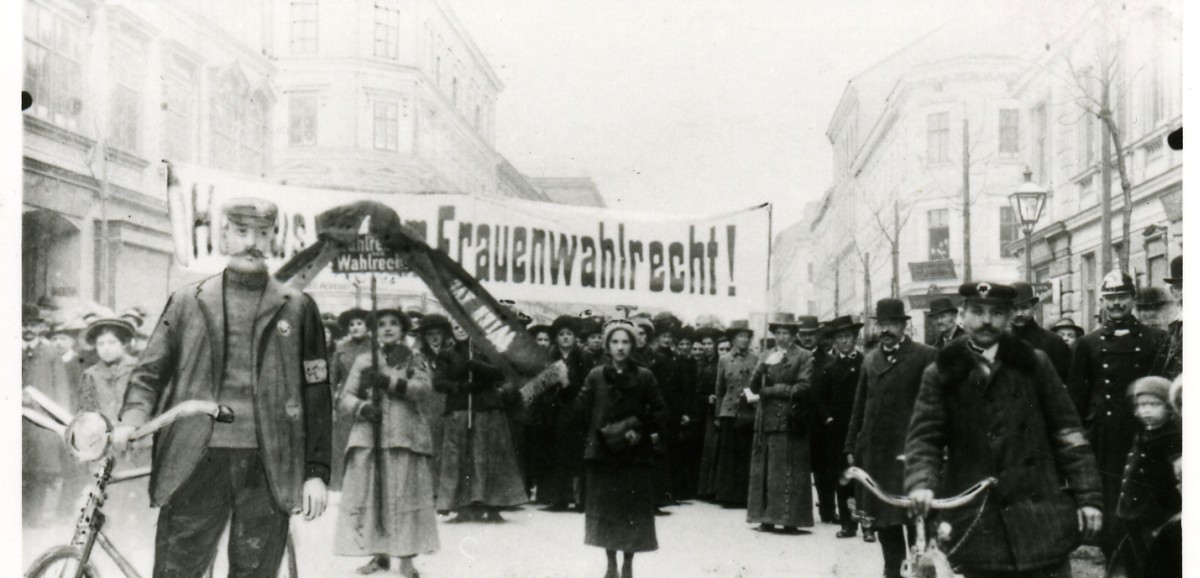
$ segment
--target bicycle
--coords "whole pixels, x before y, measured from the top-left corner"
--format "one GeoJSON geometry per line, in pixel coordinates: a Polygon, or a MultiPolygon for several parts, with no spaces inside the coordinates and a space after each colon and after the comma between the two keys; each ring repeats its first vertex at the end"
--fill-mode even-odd
{"type": "MultiPolygon", "coordinates": [[[[946,510],[958,508],[973,501],[983,493],[984,499],[974,520],[958,542],[948,553],[942,551],[940,544],[948,541],[950,533],[949,523],[943,522],[938,529],[938,539],[934,541],[927,540],[924,516],[915,516],[916,538],[901,567],[901,575],[907,578],[953,578],[957,576],[948,559],[955,549],[968,538],[983,511],[987,501],[987,491],[998,481],[993,476],[975,484],[959,495],[947,498],[935,499],[929,507],[934,510],[946,510]]],[[[908,510],[911,505],[911,499],[905,496],[895,496],[882,491],[866,471],[856,467],[850,467],[843,472],[840,483],[844,485],[853,480],[858,481],[865,488],[885,503],[908,510]]]]}
{"type": "MultiPolygon", "coordinates": [[[[70,544],[54,546],[37,557],[25,573],[26,578],[58,577],[99,578],[99,573],[91,558],[95,545],[99,545],[127,578],[142,577],[102,530],[107,519],[103,511],[108,486],[150,476],[151,468],[147,466],[114,472],[116,456],[112,449],[110,438],[112,426],[107,418],[96,412],[81,412],[75,416],[29,385],[23,390],[29,400],[43,411],[26,406],[22,408],[23,418],[34,424],[58,434],[65,442],[69,453],[78,461],[98,464],[91,483],[83,495],[84,500],[70,544]]],[[[162,413],[135,431],[130,441],[143,439],[174,422],[187,417],[208,416],[220,423],[231,423],[235,417],[231,409],[210,401],[190,400],[181,403],[162,413]]],[[[287,545],[288,570],[291,577],[298,576],[294,547],[289,534],[287,545]]],[[[211,576],[211,566],[207,572],[211,576]]]]}

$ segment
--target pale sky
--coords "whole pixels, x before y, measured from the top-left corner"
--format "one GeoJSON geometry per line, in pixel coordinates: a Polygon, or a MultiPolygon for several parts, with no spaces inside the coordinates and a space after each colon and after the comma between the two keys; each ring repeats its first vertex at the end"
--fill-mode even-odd
{"type": "Polygon", "coordinates": [[[528,176],[591,176],[612,208],[697,213],[725,211],[769,201],[775,204],[774,229],[778,231],[800,218],[804,202],[816,199],[831,182],[831,146],[824,133],[848,80],[946,21],[979,8],[979,2],[935,0],[821,2],[790,0],[747,2],[715,0],[449,0],[452,7],[504,83],[496,111],[496,147],[515,166],[528,176]]]}

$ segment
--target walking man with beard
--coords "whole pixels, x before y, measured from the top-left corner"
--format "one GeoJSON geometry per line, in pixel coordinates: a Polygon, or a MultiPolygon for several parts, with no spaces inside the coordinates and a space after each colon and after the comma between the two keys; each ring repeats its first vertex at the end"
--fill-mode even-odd
{"type": "Polygon", "coordinates": [[[155,438],[150,485],[151,505],[160,507],[155,534],[154,578],[200,577],[212,563],[227,522],[230,526],[228,547],[229,577],[270,578],[276,575],[285,549],[290,514],[302,512],[309,521],[324,513],[330,469],[332,407],[323,327],[319,310],[310,296],[271,279],[265,259],[277,236],[277,207],[260,199],[236,199],[224,207],[220,251],[229,256],[227,268],[220,274],[173,292],[131,376],[112,441],[117,451],[124,451],[133,432],[155,414],[189,400],[213,400],[234,410],[235,420],[227,425],[206,419],[184,419],[162,429],[155,438]]]}
{"type": "MultiPolygon", "coordinates": [[[[867,353],[863,363],[844,447],[847,465],[858,465],[873,477],[881,490],[893,494],[900,494],[904,487],[904,442],[923,371],[935,358],[937,350],[930,346],[913,342],[905,333],[910,317],[905,313],[903,300],[887,297],[877,303],[875,315],[879,346],[867,353]]],[[[901,564],[915,537],[915,531],[904,510],[884,503],[869,492],[859,491],[859,508],[869,519],[869,526],[875,530],[883,552],[885,578],[899,578],[901,564]]]]}
{"type": "Polygon", "coordinates": [[[1102,278],[1101,295],[1108,319],[1101,327],[1079,339],[1074,349],[1068,389],[1094,449],[1102,483],[1105,525],[1099,544],[1107,557],[1111,555],[1121,536],[1115,522],[1122,478],[1127,456],[1139,427],[1127,397],[1130,385],[1139,378],[1153,374],[1157,354],[1166,345],[1167,337],[1164,331],[1148,327],[1140,323],[1133,314],[1135,288],[1132,278],[1127,274],[1114,270],[1102,278]]]}
{"type": "Polygon", "coordinates": [[[959,311],[950,297],[940,297],[932,300],[929,314],[933,319],[933,324],[936,331],[936,338],[929,344],[940,350],[950,343],[949,342],[965,333],[962,326],[958,324],[958,317],[959,311]]]}
{"type": "Polygon", "coordinates": [[[938,353],[936,362],[925,369],[905,446],[905,487],[917,514],[926,515],[936,490],[942,497],[958,494],[990,475],[998,480],[985,501],[938,514],[951,526],[949,560],[967,578],[1070,578],[1069,556],[1082,538],[1090,538],[1101,528],[1100,485],[1091,451],[1069,397],[1047,355],[1003,331],[1009,324],[1016,290],[1000,284],[983,282],[962,285],[966,339],[955,341],[938,353]]]}
{"type": "Polygon", "coordinates": [[[1040,326],[1034,316],[1034,308],[1039,301],[1031,284],[1024,282],[1018,282],[1011,285],[1016,294],[1012,304],[1010,332],[1035,348],[1047,354],[1059,376],[1061,381],[1067,381],[1071,360],[1071,349],[1057,334],[1040,326]]]}

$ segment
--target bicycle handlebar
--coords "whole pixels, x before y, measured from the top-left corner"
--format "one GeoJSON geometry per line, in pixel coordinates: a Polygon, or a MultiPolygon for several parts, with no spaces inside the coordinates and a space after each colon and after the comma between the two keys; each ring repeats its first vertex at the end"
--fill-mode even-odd
{"type": "MultiPolygon", "coordinates": [[[[841,483],[845,484],[852,480],[856,480],[882,501],[890,505],[902,508],[908,508],[911,504],[911,499],[905,496],[895,496],[887,493],[880,489],[875,481],[863,470],[857,467],[849,467],[843,472],[841,483]]],[[[930,507],[937,510],[957,508],[969,503],[997,482],[996,478],[990,477],[975,484],[964,492],[956,496],[932,500],[930,507]]]]}

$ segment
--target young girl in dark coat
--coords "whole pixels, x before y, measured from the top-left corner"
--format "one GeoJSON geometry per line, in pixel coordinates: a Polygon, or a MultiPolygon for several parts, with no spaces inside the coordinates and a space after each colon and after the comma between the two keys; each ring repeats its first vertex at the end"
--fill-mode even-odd
{"type": "MultiPolygon", "coordinates": [[[[1125,535],[1121,541],[1110,565],[1110,575],[1134,578],[1160,576],[1150,571],[1150,564],[1157,561],[1149,560],[1149,552],[1160,529],[1181,511],[1182,502],[1176,468],[1182,454],[1182,436],[1180,424],[1169,401],[1170,380],[1156,376],[1148,376],[1135,381],[1132,388],[1134,396],[1134,413],[1144,428],[1137,434],[1124,471],[1117,512],[1125,535]]],[[[1176,559],[1182,558],[1182,551],[1168,553],[1176,559]]]]}
{"type": "Polygon", "coordinates": [[[632,562],[635,552],[654,551],[658,548],[655,529],[654,445],[666,414],[665,404],[652,373],[629,358],[637,338],[632,323],[617,319],[605,326],[604,341],[610,361],[589,373],[575,402],[578,415],[587,425],[585,447],[586,494],[585,543],[606,549],[607,559],[606,578],[617,578],[616,551],[624,551],[621,578],[633,578],[632,562]]]}

